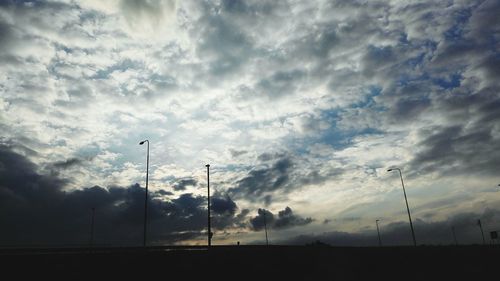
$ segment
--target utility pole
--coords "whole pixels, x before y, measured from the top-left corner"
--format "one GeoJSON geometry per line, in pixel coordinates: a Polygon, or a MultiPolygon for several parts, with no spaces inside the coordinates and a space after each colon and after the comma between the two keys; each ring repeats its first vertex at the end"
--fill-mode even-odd
{"type": "Polygon", "coordinates": [[[380,234],[379,227],[378,223],[379,221],[377,218],[376,223],[377,231],[378,235],[379,247],[383,246],[382,245],[381,237],[380,234]]]}
{"type": "Polygon", "coordinates": [[[266,242],[266,246],[270,245],[268,243],[267,225],[266,220],[266,213],[265,209],[263,209],[264,213],[264,220],[265,232],[266,242]]]}
{"type": "Polygon", "coordinates": [[[413,242],[414,246],[417,246],[417,244],[414,230],[411,217],[410,211],[408,203],[403,180],[402,173],[400,168],[391,168],[393,169],[388,169],[388,173],[389,172],[396,170],[399,172],[403,190],[406,206],[410,225],[413,242]]]}
{"type": "Polygon", "coordinates": [[[212,234],[211,230],[211,226],[210,203],[210,193],[209,176],[209,172],[210,164],[206,164],[207,170],[207,180],[208,198],[208,247],[212,246],[211,245],[212,234]]]}
{"type": "Polygon", "coordinates": [[[142,145],[147,142],[147,166],[146,179],[145,196],[144,215],[143,235],[143,247],[146,247],[147,231],[147,221],[148,201],[148,184],[149,164],[149,140],[144,140],[138,144],[142,145]]]}
{"type": "Polygon", "coordinates": [[[482,225],[480,219],[478,219],[478,225],[480,229],[482,237],[483,243],[484,246],[486,244],[483,230],[482,225]]]}

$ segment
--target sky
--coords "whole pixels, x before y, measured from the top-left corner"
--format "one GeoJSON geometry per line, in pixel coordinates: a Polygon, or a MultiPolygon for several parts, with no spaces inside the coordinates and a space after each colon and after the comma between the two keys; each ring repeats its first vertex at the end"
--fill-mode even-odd
{"type": "Polygon", "coordinates": [[[453,244],[452,227],[460,244],[483,243],[478,223],[480,218],[488,244],[490,232],[500,228],[500,1],[374,1],[194,0],[26,1],[0,0],[0,7],[0,245],[81,245],[88,244],[92,211],[95,207],[95,243],[102,245],[137,245],[142,244],[147,147],[138,143],[148,138],[150,145],[148,209],[148,243],[152,245],[205,244],[207,231],[207,194],[206,163],[210,164],[210,180],[213,245],[264,244],[264,219],[271,244],[302,244],[317,240],[334,245],[366,246],[377,245],[376,219],[384,245],[409,245],[412,240],[399,172],[386,172],[390,168],[401,168],[418,244],[453,244]]]}

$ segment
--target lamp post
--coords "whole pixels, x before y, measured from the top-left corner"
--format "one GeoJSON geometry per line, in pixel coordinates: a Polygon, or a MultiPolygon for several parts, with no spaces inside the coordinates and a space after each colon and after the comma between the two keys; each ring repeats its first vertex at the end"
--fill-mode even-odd
{"type": "Polygon", "coordinates": [[[409,220],[411,230],[413,241],[414,246],[417,246],[414,230],[411,218],[410,211],[407,200],[407,198],[406,194],[401,170],[398,168],[393,168],[386,170],[389,172],[396,170],[399,172],[401,180],[403,190],[404,194],[405,201],[407,209],[409,220]]]}
{"type": "Polygon", "coordinates": [[[148,197],[148,182],[149,162],[149,140],[145,140],[143,141],[142,141],[138,144],[142,145],[145,143],[147,143],[147,170],[146,175],[145,200],[144,217],[143,236],[143,246],[146,247],[147,227],[147,217],[148,197]]]}
{"type": "Polygon", "coordinates": [[[481,232],[483,244],[484,246],[486,243],[483,230],[482,226],[481,221],[479,218],[477,222],[481,232]]]}
{"type": "Polygon", "coordinates": [[[267,210],[263,209],[264,213],[264,224],[265,230],[266,246],[270,245],[268,243],[267,223],[266,220],[266,211],[267,210]]]}
{"type": "Polygon", "coordinates": [[[383,246],[382,245],[381,237],[380,234],[378,222],[381,220],[377,219],[376,222],[377,231],[378,235],[379,247],[383,246]]]}
{"type": "Polygon", "coordinates": [[[210,203],[210,193],[209,176],[209,172],[210,164],[206,164],[207,172],[207,179],[208,205],[208,247],[212,246],[211,245],[212,234],[211,230],[211,226],[210,203]]]}

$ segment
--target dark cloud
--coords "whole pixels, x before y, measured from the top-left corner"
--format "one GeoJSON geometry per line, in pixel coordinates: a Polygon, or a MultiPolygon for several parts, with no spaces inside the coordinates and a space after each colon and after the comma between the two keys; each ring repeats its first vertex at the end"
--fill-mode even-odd
{"type": "Polygon", "coordinates": [[[58,161],[51,164],[50,166],[54,168],[59,170],[59,169],[63,170],[76,166],[80,165],[85,160],[78,158],[70,158],[64,161],[58,161]]]}
{"type": "Polygon", "coordinates": [[[397,59],[395,52],[391,46],[383,47],[379,48],[374,46],[369,46],[365,55],[363,59],[363,74],[368,77],[372,77],[378,72],[382,70],[387,67],[392,67],[397,59]]]}
{"type": "Polygon", "coordinates": [[[366,78],[373,78],[382,88],[382,94],[376,98],[377,104],[386,107],[389,114],[387,121],[399,124],[403,121],[409,123],[416,123],[424,119],[429,122],[428,116],[449,116],[450,126],[456,125],[454,121],[455,116],[465,121],[469,117],[475,115],[475,111],[463,110],[467,107],[471,110],[474,106],[474,100],[485,98],[477,94],[483,91],[490,91],[490,100],[498,96],[498,67],[495,63],[498,59],[498,52],[492,50],[494,44],[491,36],[499,33],[500,26],[493,10],[484,7],[496,7],[492,0],[479,3],[455,3],[450,8],[455,12],[437,17],[435,6],[429,3],[421,3],[397,9],[400,16],[415,18],[414,22],[405,22],[405,29],[401,30],[404,35],[399,43],[381,47],[371,45],[367,47],[362,58],[363,72],[366,78]],[[464,107],[455,114],[447,111],[445,104],[449,102],[461,103],[468,99],[473,103],[464,107]],[[428,32],[435,27],[441,31],[434,34],[428,32]],[[412,41],[408,41],[409,36],[413,36],[412,41]],[[472,82],[480,84],[468,84],[472,82]]]}
{"type": "Polygon", "coordinates": [[[0,10],[7,12],[15,18],[15,30],[21,32],[24,36],[18,38],[24,40],[28,39],[39,39],[44,37],[54,31],[59,32],[60,37],[79,35],[84,37],[89,34],[80,33],[76,27],[64,26],[62,18],[63,15],[67,17],[64,21],[71,21],[77,19],[76,14],[71,12],[75,7],[69,3],[45,1],[2,1],[0,5],[0,10]]]}
{"type": "Polygon", "coordinates": [[[235,198],[245,198],[246,200],[255,201],[261,199],[268,194],[285,188],[288,186],[293,164],[291,159],[289,156],[285,156],[276,161],[269,167],[250,171],[247,176],[240,180],[236,184],[237,186],[228,190],[228,193],[235,198]]]}
{"type": "MultiPolygon", "coordinates": [[[[70,191],[64,191],[67,182],[52,174],[46,175],[37,173],[38,167],[21,155],[11,151],[11,147],[0,145],[0,227],[5,230],[0,233],[1,245],[62,245],[66,244],[85,245],[89,240],[91,209],[95,207],[95,242],[101,244],[139,244],[141,240],[144,209],[145,189],[137,184],[126,187],[113,186],[104,188],[98,186],[70,191]]],[[[188,237],[192,238],[203,234],[207,221],[206,197],[184,194],[170,200],[158,200],[156,194],[164,195],[169,193],[162,190],[150,193],[148,205],[148,240],[152,243],[172,243],[188,237]]],[[[237,205],[231,199],[213,198],[214,207],[215,227],[220,230],[229,227],[243,227],[247,219],[248,209],[236,215],[237,205]]]]}
{"type": "Polygon", "coordinates": [[[329,168],[322,172],[318,172],[322,167],[315,167],[311,166],[308,159],[298,158],[287,152],[267,152],[259,155],[257,159],[260,163],[257,168],[250,171],[244,176],[233,183],[234,187],[228,188],[227,194],[236,199],[243,199],[252,202],[259,202],[267,207],[274,201],[279,200],[283,200],[289,192],[310,185],[315,185],[323,183],[329,179],[336,177],[344,173],[344,169],[333,169],[329,168]],[[296,159],[301,159],[308,168],[299,170],[295,169],[295,163],[296,159]]]}
{"type": "Polygon", "coordinates": [[[278,212],[278,215],[276,216],[268,210],[264,209],[258,209],[258,215],[250,219],[250,225],[253,230],[256,231],[262,230],[266,224],[268,229],[282,229],[291,227],[296,226],[305,225],[310,223],[314,220],[311,218],[303,218],[299,216],[294,214],[291,208],[287,207],[283,210],[278,212]]]}
{"type": "Polygon", "coordinates": [[[468,31],[473,35],[484,36],[490,38],[495,34],[500,33],[500,19],[497,17],[495,12],[500,8],[500,2],[492,0],[487,0],[480,3],[477,8],[474,12],[469,19],[470,24],[470,28],[468,31]]]}
{"type": "Polygon", "coordinates": [[[344,174],[345,170],[343,169],[336,168],[329,171],[325,175],[321,174],[317,171],[312,171],[300,178],[298,182],[302,185],[318,185],[322,183],[323,183],[329,179],[337,177],[340,175],[344,174]]]}
{"type": "MultiPolygon", "coordinates": [[[[498,230],[498,221],[500,217],[500,211],[495,209],[486,209],[482,214],[472,213],[460,213],[442,221],[428,222],[420,220],[414,221],[415,236],[419,245],[450,245],[455,243],[452,232],[452,226],[455,230],[456,236],[458,244],[482,244],[482,238],[477,219],[481,219],[486,242],[490,244],[489,233],[491,231],[498,230]]],[[[318,240],[324,243],[336,246],[374,246],[378,245],[378,239],[376,228],[357,233],[352,233],[336,231],[322,233],[315,235],[300,235],[277,243],[287,244],[297,244],[301,245],[313,242],[318,240]]],[[[396,222],[385,225],[382,220],[379,223],[382,243],[386,246],[405,245],[412,245],[412,238],[410,228],[408,222],[396,222]]]]}
{"type": "Polygon", "coordinates": [[[273,196],[269,194],[263,197],[264,206],[269,206],[272,202],[273,196]]]}
{"type": "Polygon", "coordinates": [[[458,66],[461,68],[465,67],[469,63],[463,60],[464,56],[465,57],[473,58],[471,57],[477,58],[481,53],[481,48],[472,42],[468,40],[464,40],[462,41],[458,41],[450,42],[446,41],[442,43],[436,53],[432,59],[433,66],[445,67],[452,65],[458,66]]]}
{"type": "Polygon", "coordinates": [[[312,54],[318,57],[328,57],[329,53],[335,46],[339,44],[341,39],[337,33],[337,26],[333,25],[324,25],[316,35],[314,39],[313,43],[311,47],[312,54]]]}
{"type": "Polygon", "coordinates": [[[43,176],[36,173],[37,166],[22,156],[14,152],[8,147],[0,144],[0,171],[1,175],[0,180],[0,187],[2,191],[2,197],[3,205],[21,206],[27,203],[25,199],[31,199],[35,198],[45,204],[50,204],[50,199],[55,197],[54,203],[61,199],[61,194],[59,190],[66,184],[66,181],[55,177],[47,176],[43,176]],[[32,190],[38,193],[39,197],[31,194],[32,190]]]}
{"type": "Polygon", "coordinates": [[[255,89],[259,94],[266,96],[270,98],[276,98],[288,95],[294,94],[297,90],[301,82],[301,80],[305,78],[306,74],[305,72],[301,70],[296,69],[289,71],[279,71],[264,79],[258,82],[255,89]]]}
{"type": "Polygon", "coordinates": [[[195,186],[197,185],[197,181],[193,178],[184,178],[179,180],[173,185],[173,189],[176,191],[180,191],[185,190],[187,186],[195,186]]]}
{"type": "MultiPolygon", "coordinates": [[[[460,87],[463,93],[465,91],[472,100],[476,94],[486,89],[497,91],[496,95],[497,97],[500,84],[497,79],[499,72],[498,62],[499,54],[493,45],[498,44],[498,36],[500,33],[500,22],[497,17],[495,9],[498,9],[499,4],[495,1],[482,1],[484,2],[472,4],[468,7],[462,7],[459,12],[450,17],[455,20],[454,25],[446,32],[444,37],[432,53],[431,60],[428,65],[428,69],[433,77],[444,75],[449,75],[454,72],[459,73],[463,76],[460,80],[460,87]],[[472,85],[468,85],[471,80],[481,84],[472,85]]],[[[464,98],[458,95],[457,100],[464,98]]]]}
{"type": "Polygon", "coordinates": [[[496,175],[500,166],[499,154],[500,146],[490,130],[484,128],[480,128],[473,130],[468,130],[461,126],[450,126],[452,127],[437,128],[436,132],[427,137],[419,144],[420,150],[416,155],[410,164],[418,171],[423,173],[436,171],[441,173],[450,174],[460,174],[483,173],[492,175],[496,175]]]}
{"type": "Polygon", "coordinates": [[[5,52],[5,50],[9,49],[11,45],[15,39],[13,35],[12,27],[6,23],[0,21],[0,54],[4,52],[5,52]]]}
{"type": "Polygon", "coordinates": [[[258,210],[258,214],[257,216],[250,219],[250,223],[251,227],[254,231],[259,231],[263,229],[267,226],[269,228],[271,228],[271,226],[274,221],[274,215],[269,211],[268,210],[259,208],[258,210]]]}
{"type": "Polygon", "coordinates": [[[231,200],[232,199],[228,197],[224,198],[217,197],[213,197],[212,199],[211,197],[211,209],[217,214],[226,214],[224,213],[234,214],[237,208],[237,206],[235,202],[231,200]]]}
{"type": "Polygon", "coordinates": [[[250,8],[250,7],[245,1],[237,0],[224,0],[220,3],[225,11],[236,13],[240,13],[245,14],[249,12],[250,8]]]}
{"type": "MultiPolygon", "coordinates": [[[[272,36],[280,23],[288,17],[290,10],[289,3],[285,1],[269,1],[237,1],[203,2],[198,6],[200,15],[194,24],[195,28],[191,32],[192,40],[197,42],[196,53],[200,58],[204,58],[204,63],[198,67],[204,71],[199,75],[200,80],[205,80],[211,85],[219,84],[222,76],[226,79],[232,78],[242,73],[255,71],[256,62],[262,68],[260,61],[271,60],[279,60],[279,52],[275,46],[269,46],[258,39],[262,37],[272,36]]],[[[256,93],[254,88],[248,98],[252,99],[256,93]]],[[[251,82],[252,87],[257,83],[251,82]]]]}
{"type": "Polygon", "coordinates": [[[281,156],[283,156],[282,154],[262,153],[256,158],[259,160],[263,162],[275,159],[281,156]]]}
{"type": "Polygon", "coordinates": [[[160,196],[168,196],[175,195],[172,192],[164,190],[159,190],[154,192],[156,193],[156,194],[160,196]]]}
{"type": "Polygon", "coordinates": [[[399,99],[396,103],[392,108],[390,113],[395,120],[401,121],[405,121],[416,118],[432,105],[429,99],[422,98],[420,99],[412,99],[414,100],[409,99],[407,100],[399,99]]]}
{"type": "Polygon", "coordinates": [[[494,86],[498,87],[500,84],[498,81],[498,77],[500,77],[500,56],[497,52],[497,54],[492,54],[486,57],[479,61],[477,65],[476,64],[475,69],[482,71],[484,74],[484,79],[490,86],[494,86]]]}
{"type": "Polygon", "coordinates": [[[74,81],[77,80],[66,75],[58,73],[53,73],[56,75],[72,81],[71,85],[67,86],[66,93],[70,99],[66,100],[59,100],[55,101],[54,105],[73,110],[87,107],[92,106],[95,99],[95,94],[90,86],[84,81],[74,81]]]}
{"type": "Polygon", "coordinates": [[[212,224],[214,229],[219,230],[224,230],[224,232],[228,229],[232,228],[235,229],[242,229],[247,228],[249,209],[243,209],[238,214],[238,207],[236,203],[227,195],[216,192],[211,198],[211,210],[212,224]]]}
{"type": "Polygon", "coordinates": [[[232,157],[235,158],[236,158],[249,152],[245,150],[241,150],[229,149],[229,151],[232,157]]]}
{"type": "Polygon", "coordinates": [[[288,207],[287,207],[283,210],[278,212],[278,217],[275,221],[274,224],[274,228],[285,228],[293,226],[304,225],[311,223],[314,220],[311,218],[303,218],[294,214],[293,213],[292,209],[288,207]]]}
{"type": "Polygon", "coordinates": [[[496,109],[500,102],[500,97],[497,89],[486,89],[472,94],[468,92],[454,92],[447,95],[443,95],[436,99],[435,106],[435,110],[443,112],[443,116],[448,118],[449,123],[453,123],[450,121],[471,122],[478,122],[483,123],[488,128],[495,124],[499,117],[500,119],[500,114],[496,109]]]}
{"type": "Polygon", "coordinates": [[[447,174],[464,174],[479,173],[496,175],[500,167],[500,142],[497,125],[500,121],[500,114],[498,110],[500,99],[495,92],[487,91],[472,95],[458,94],[438,100],[434,106],[434,110],[438,110],[449,119],[450,126],[429,126],[419,131],[422,139],[418,146],[415,156],[410,164],[413,170],[423,173],[435,171],[447,174]]]}
{"type": "Polygon", "coordinates": [[[238,16],[251,18],[256,17],[268,16],[275,12],[278,9],[284,9],[286,5],[286,1],[271,1],[267,0],[259,1],[230,0],[222,0],[221,3],[221,7],[224,12],[227,12],[238,16]]]}
{"type": "Polygon", "coordinates": [[[248,60],[254,55],[254,50],[253,41],[248,37],[246,33],[241,30],[237,24],[233,24],[227,17],[222,16],[217,13],[218,7],[212,7],[206,6],[202,11],[206,13],[202,16],[197,24],[201,28],[195,36],[199,37],[198,42],[200,42],[196,49],[198,54],[202,57],[208,58],[208,70],[210,74],[216,77],[221,76],[232,75],[238,71],[244,64],[248,60]]]}
{"type": "Polygon", "coordinates": [[[82,200],[74,200],[80,194],[91,198],[100,191],[99,187],[88,189],[88,193],[78,192],[68,198],[62,188],[66,185],[65,181],[50,175],[38,175],[36,165],[20,155],[11,151],[9,147],[2,145],[0,149],[0,220],[3,229],[9,229],[1,233],[3,243],[17,244],[30,242],[34,243],[44,241],[67,243],[71,241],[69,232],[83,239],[77,231],[81,218],[88,217],[91,206],[97,206],[99,202],[89,202],[82,200]],[[85,203],[90,205],[80,208],[85,203]],[[76,217],[71,217],[77,213],[76,217]],[[68,206],[70,209],[63,208],[68,206]]]}

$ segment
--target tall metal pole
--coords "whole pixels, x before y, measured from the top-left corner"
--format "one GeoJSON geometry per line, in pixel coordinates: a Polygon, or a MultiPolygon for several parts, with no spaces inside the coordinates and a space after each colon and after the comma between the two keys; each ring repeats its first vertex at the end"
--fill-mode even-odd
{"type": "Polygon", "coordinates": [[[90,242],[90,247],[93,247],[94,241],[94,224],[95,212],[95,208],[93,207],[91,208],[92,212],[91,223],[90,242]]]}
{"type": "Polygon", "coordinates": [[[145,200],[144,217],[143,236],[143,246],[146,247],[147,227],[147,220],[148,200],[148,184],[149,164],[149,140],[145,140],[141,142],[140,141],[140,145],[145,144],[143,143],[147,142],[147,168],[146,179],[145,196],[145,200]]]}
{"type": "Polygon", "coordinates": [[[400,175],[403,190],[404,194],[405,201],[407,209],[409,220],[411,230],[413,241],[414,246],[417,246],[414,230],[411,217],[410,210],[408,205],[407,198],[406,194],[401,170],[398,168],[392,168],[387,171],[398,170],[400,175]]]}
{"type": "Polygon", "coordinates": [[[210,248],[211,244],[212,234],[211,230],[211,226],[210,203],[210,191],[209,172],[210,164],[206,164],[207,170],[207,181],[208,199],[208,245],[210,248]]]}
{"type": "Polygon", "coordinates": [[[264,213],[264,220],[265,232],[266,242],[266,246],[270,245],[268,243],[267,225],[266,218],[266,211],[264,210],[263,209],[264,213]]]}
{"type": "Polygon", "coordinates": [[[484,246],[486,243],[483,230],[482,225],[480,219],[478,219],[478,224],[481,232],[483,243],[484,246]]]}
{"type": "Polygon", "coordinates": [[[398,169],[400,176],[403,189],[405,200],[406,205],[409,219],[412,235],[414,246],[417,246],[416,239],[412,222],[409,206],[407,200],[407,196],[406,194],[401,170],[398,167],[397,171],[398,169]]]}
{"type": "Polygon", "coordinates": [[[378,235],[379,247],[383,246],[382,245],[381,237],[380,234],[379,227],[378,223],[379,221],[377,218],[376,223],[377,231],[378,235]]]}
{"type": "Polygon", "coordinates": [[[456,237],[455,228],[455,227],[450,228],[452,229],[452,232],[454,240],[456,246],[458,246],[458,242],[456,237]]]}

